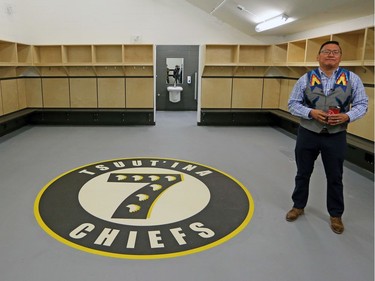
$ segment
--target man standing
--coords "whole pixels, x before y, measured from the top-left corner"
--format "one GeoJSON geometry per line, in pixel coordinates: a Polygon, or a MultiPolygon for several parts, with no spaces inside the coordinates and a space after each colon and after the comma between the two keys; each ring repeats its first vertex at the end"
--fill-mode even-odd
{"type": "Polygon", "coordinates": [[[328,41],[321,45],[317,58],[320,67],[305,74],[296,82],[288,102],[289,111],[296,116],[301,117],[295,148],[295,156],[297,167],[297,173],[295,179],[295,187],[292,195],[293,207],[286,215],[286,221],[294,221],[303,214],[308,198],[310,177],[313,171],[315,161],[320,153],[322,159],[327,180],[327,209],[330,216],[330,222],[331,228],[335,233],[340,234],[345,230],[341,218],[344,211],[344,202],[342,178],[346,147],[346,131],[348,123],[363,117],[367,111],[368,99],[362,81],[355,73],[339,67],[342,56],[342,51],[338,41],[328,41]]]}

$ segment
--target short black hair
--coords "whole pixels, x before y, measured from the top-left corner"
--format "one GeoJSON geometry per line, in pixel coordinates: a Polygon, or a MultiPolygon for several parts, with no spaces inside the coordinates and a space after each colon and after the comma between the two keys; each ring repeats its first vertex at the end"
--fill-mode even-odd
{"type": "Polygon", "coordinates": [[[334,44],[338,46],[340,50],[341,53],[342,51],[341,47],[338,41],[330,40],[332,41],[327,41],[322,44],[319,50],[319,54],[320,53],[324,46],[328,45],[329,44],[334,44]]]}

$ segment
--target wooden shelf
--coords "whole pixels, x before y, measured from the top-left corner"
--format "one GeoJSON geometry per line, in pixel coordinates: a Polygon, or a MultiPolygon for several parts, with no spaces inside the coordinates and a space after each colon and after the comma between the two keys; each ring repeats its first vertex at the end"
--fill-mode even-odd
{"type": "Polygon", "coordinates": [[[238,45],[206,45],[206,63],[207,65],[218,64],[224,64],[228,65],[233,64],[237,64],[238,62],[238,45]]]}
{"type": "Polygon", "coordinates": [[[18,64],[25,65],[32,65],[32,46],[28,45],[22,44],[17,43],[17,60],[18,64]]]}
{"type": "Polygon", "coordinates": [[[277,65],[279,66],[286,65],[287,60],[287,56],[288,44],[286,43],[282,44],[277,44],[272,46],[272,59],[271,61],[273,65],[277,65]]]}
{"type": "Polygon", "coordinates": [[[302,40],[298,41],[290,42],[288,43],[287,58],[287,64],[294,63],[303,63],[305,62],[306,54],[306,40],[302,40]]]}
{"type": "Polygon", "coordinates": [[[154,49],[153,45],[124,45],[124,54],[123,61],[125,65],[153,65],[154,57],[154,49]]]}
{"type": "MultiPolygon", "coordinates": [[[[301,40],[272,45],[209,44],[205,46],[205,66],[215,67],[258,66],[280,66],[305,65],[310,66],[315,64],[317,53],[321,44],[330,39],[339,41],[344,51],[342,61],[344,66],[361,65],[374,66],[374,26],[363,29],[301,40]]],[[[103,66],[154,66],[154,48],[153,44],[105,45],[29,45],[5,41],[0,41],[0,66],[24,66],[28,65],[45,66],[57,66],[61,65],[72,66],[92,65],[103,66]]]]}
{"type": "Polygon", "coordinates": [[[236,72],[236,67],[249,66],[256,66],[261,67],[265,66],[312,67],[318,67],[317,56],[321,45],[325,42],[331,40],[335,40],[339,42],[343,50],[343,56],[341,65],[350,67],[359,65],[370,66],[374,66],[374,27],[370,27],[364,29],[353,31],[300,40],[285,43],[270,45],[246,45],[210,44],[205,46],[205,73],[218,72],[218,67],[225,68],[231,68],[236,72]],[[216,67],[216,71],[212,71],[216,67]]]}
{"type": "Polygon", "coordinates": [[[11,65],[17,63],[17,53],[16,44],[11,42],[4,41],[0,41],[0,63],[3,65],[11,65]]]}
{"type": "Polygon", "coordinates": [[[94,45],[94,64],[111,65],[117,64],[120,65],[123,63],[122,58],[122,45],[94,45]]]}
{"type": "Polygon", "coordinates": [[[373,67],[375,65],[374,60],[364,60],[363,62],[363,66],[366,66],[364,67],[368,66],[372,66],[373,67]]]}
{"type": "Polygon", "coordinates": [[[240,45],[239,48],[239,65],[268,65],[272,63],[272,46],[270,45],[240,45]]]}
{"type": "Polygon", "coordinates": [[[64,45],[63,47],[62,45],[63,51],[63,60],[64,64],[69,65],[88,65],[92,64],[93,60],[92,51],[92,46],[90,45],[64,45]]]}
{"type": "Polygon", "coordinates": [[[4,41],[0,41],[0,67],[15,67],[20,68],[28,66],[35,67],[37,75],[58,76],[77,76],[93,76],[97,75],[112,76],[122,76],[126,75],[135,76],[153,76],[154,72],[154,45],[150,44],[110,45],[29,45],[4,41]]]}
{"type": "Polygon", "coordinates": [[[363,64],[363,61],[361,60],[350,60],[352,61],[346,60],[342,60],[340,64],[340,66],[347,67],[358,66],[363,64]]]}
{"type": "Polygon", "coordinates": [[[330,40],[331,38],[330,34],[326,36],[324,36],[315,38],[307,39],[306,50],[306,62],[310,63],[314,62],[316,63],[317,62],[317,58],[319,51],[321,45],[325,42],[330,40]]]}
{"type": "Polygon", "coordinates": [[[343,62],[348,61],[359,61],[363,60],[363,57],[365,45],[365,35],[366,29],[362,29],[356,31],[341,33],[332,35],[332,40],[335,40],[339,42],[342,49],[343,50],[342,59],[343,62]]]}
{"type": "Polygon", "coordinates": [[[344,51],[343,57],[341,65],[345,67],[364,66],[374,66],[374,27],[370,27],[365,29],[337,34],[321,36],[322,37],[311,38],[273,45],[249,45],[213,44],[205,45],[204,54],[204,67],[203,76],[232,76],[246,75],[252,72],[242,70],[247,67],[280,67],[297,68],[297,70],[292,71],[293,75],[306,71],[312,68],[318,67],[317,56],[321,45],[325,42],[331,40],[338,40],[344,51]]]}
{"type": "Polygon", "coordinates": [[[49,66],[49,65],[53,66],[54,65],[62,65],[62,47],[59,45],[50,45],[48,46],[34,46],[33,51],[33,64],[36,65],[44,65],[49,66]]]}
{"type": "Polygon", "coordinates": [[[366,33],[366,38],[365,45],[364,56],[363,61],[364,59],[364,65],[374,65],[374,27],[370,27],[372,28],[367,28],[366,33]]]}

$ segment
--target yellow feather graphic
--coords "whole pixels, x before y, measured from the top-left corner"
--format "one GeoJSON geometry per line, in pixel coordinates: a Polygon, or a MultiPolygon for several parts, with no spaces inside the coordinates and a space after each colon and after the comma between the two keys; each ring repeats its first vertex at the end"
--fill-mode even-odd
{"type": "Polygon", "coordinates": [[[155,175],[152,175],[148,177],[152,180],[150,181],[155,181],[160,179],[160,177],[155,175]]]}
{"type": "Polygon", "coordinates": [[[118,175],[116,176],[118,181],[122,181],[126,179],[128,177],[124,175],[118,175]]]}
{"type": "Polygon", "coordinates": [[[177,178],[174,176],[166,176],[167,180],[170,182],[171,181],[175,181],[177,178]]]}
{"type": "Polygon", "coordinates": [[[143,176],[138,175],[134,175],[133,177],[134,181],[139,181],[143,179],[143,176]]]}
{"type": "Polygon", "coordinates": [[[138,197],[139,201],[145,201],[149,199],[149,196],[145,194],[137,194],[139,195],[135,195],[138,197]]]}
{"type": "Polygon", "coordinates": [[[128,209],[129,207],[129,212],[132,213],[139,211],[141,208],[139,205],[133,204],[127,205],[128,209]]]}
{"type": "Polygon", "coordinates": [[[153,185],[149,185],[153,188],[153,191],[157,191],[163,188],[162,187],[162,186],[158,184],[151,184],[153,185]]]}

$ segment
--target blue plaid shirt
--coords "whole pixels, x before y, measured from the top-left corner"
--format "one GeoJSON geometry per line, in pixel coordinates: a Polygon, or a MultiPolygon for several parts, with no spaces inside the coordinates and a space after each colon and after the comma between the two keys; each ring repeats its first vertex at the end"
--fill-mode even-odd
{"type": "MultiPolygon", "coordinates": [[[[362,117],[366,114],[368,106],[368,98],[365,92],[364,86],[359,76],[354,73],[350,71],[350,82],[352,89],[352,102],[351,109],[346,113],[349,117],[349,122],[352,122],[362,117]]],[[[303,105],[304,92],[308,84],[308,78],[307,73],[300,77],[295,85],[291,93],[288,103],[288,108],[291,113],[296,116],[307,119],[311,119],[309,114],[312,109],[307,107],[303,105]]],[[[324,93],[327,97],[333,88],[335,83],[335,77],[339,67],[330,77],[326,76],[324,72],[320,69],[319,69],[321,76],[321,81],[323,88],[324,93]]]]}

